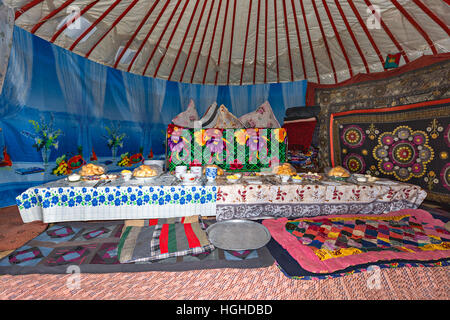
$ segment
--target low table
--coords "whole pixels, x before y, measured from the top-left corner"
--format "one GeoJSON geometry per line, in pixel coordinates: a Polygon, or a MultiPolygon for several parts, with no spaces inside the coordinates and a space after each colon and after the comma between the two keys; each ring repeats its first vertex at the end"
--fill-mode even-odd
{"type": "Polygon", "coordinates": [[[231,184],[220,178],[217,183],[218,187],[217,193],[216,214],[217,221],[229,219],[241,219],[256,218],[268,216],[273,217],[304,217],[337,214],[379,214],[409,208],[417,208],[427,196],[426,192],[418,186],[381,179],[372,183],[343,182],[329,181],[303,181],[299,183],[282,183],[277,176],[267,176],[260,179],[262,184],[252,184],[252,179],[243,177],[238,183],[231,184]]]}
{"type": "Polygon", "coordinates": [[[418,186],[386,180],[380,180],[385,184],[377,183],[319,182],[283,183],[275,176],[258,177],[259,184],[253,184],[252,179],[243,179],[236,183],[229,183],[221,176],[212,184],[202,182],[197,185],[181,185],[173,175],[166,173],[148,183],[135,180],[125,181],[118,179],[108,184],[97,187],[91,182],[80,182],[72,183],[63,179],[28,189],[17,197],[16,201],[23,221],[28,222],[39,220],[47,223],[69,221],[146,219],[190,216],[192,215],[215,216],[218,221],[230,219],[245,219],[265,217],[302,217],[335,214],[379,214],[407,208],[417,208],[426,197],[426,192],[418,186]]]}
{"type": "Polygon", "coordinates": [[[213,185],[209,186],[198,185],[190,186],[179,185],[176,178],[170,174],[164,174],[150,181],[133,180],[125,181],[121,178],[94,188],[95,182],[69,182],[63,179],[28,189],[16,198],[17,203],[23,222],[29,222],[39,220],[47,223],[69,221],[112,220],[165,218],[189,216],[193,215],[216,216],[216,201],[217,187],[213,185]]]}

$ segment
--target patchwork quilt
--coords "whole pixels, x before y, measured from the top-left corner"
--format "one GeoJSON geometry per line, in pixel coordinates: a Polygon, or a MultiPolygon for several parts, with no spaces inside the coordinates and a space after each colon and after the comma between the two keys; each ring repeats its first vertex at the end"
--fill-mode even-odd
{"type": "Polygon", "coordinates": [[[380,218],[376,217],[348,218],[324,218],[310,221],[306,220],[295,220],[287,222],[285,228],[289,232],[297,238],[300,243],[307,246],[313,250],[320,260],[332,259],[333,258],[373,251],[377,252],[385,250],[390,250],[396,252],[409,252],[433,250],[443,250],[450,249],[450,242],[441,238],[438,234],[449,235],[445,228],[437,226],[435,227],[436,235],[426,233],[422,224],[412,220],[410,215],[380,218]]]}
{"type": "Polygon", "coordinates": [[[354,267],[381,262],[397,261],[404,261],[426,263],[450,258],[450,233],[446,230],[444,222],[433,217],[430,213],[419,209],[404,209],[380,215],[334,215],[309,218],[302,218],[290,220],[286,218],[264,220],[262,224],[268,228],[274,240],[283,247],[302,269],[310,273],[323,274],[332,273],[345,270],[350,267],[354,267]]]}
{"type": "Polygon", "coordinates": [[[418,185],[427,191],[429,200],[450,203],[450,99],[441,100],[383,109],[356,110],[337,113],[333,113],[330,118],[330,145],[332,166],[341,165],[353,173],[363,173],[418,185]]]}

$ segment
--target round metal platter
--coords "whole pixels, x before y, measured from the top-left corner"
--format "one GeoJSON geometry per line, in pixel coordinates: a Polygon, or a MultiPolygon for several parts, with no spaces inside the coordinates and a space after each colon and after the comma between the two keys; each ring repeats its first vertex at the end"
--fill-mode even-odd
{"type": "Polygon", "coordinates": [[[266,227],[259,223],[253,221],[237,219],[217,222],[208,227],[206,231],[210,241],[215,247],[226,250],[231,250],[235,251],[257,249],[266,245],[271,238],[270,233],[266,227]]]}

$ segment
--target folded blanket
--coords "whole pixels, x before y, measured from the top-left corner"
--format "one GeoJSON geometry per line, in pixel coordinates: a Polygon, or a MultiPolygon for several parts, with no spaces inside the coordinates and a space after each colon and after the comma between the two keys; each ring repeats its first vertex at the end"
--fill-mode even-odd
{"type": "Polygon", "coordinates": [[[316,118],[310,118],[303,120],[299,120],[292,122],[284,122],[283,127],[286,131],[289,138],[288,150],[296,150],[307,151],[311,145],[313,138],[314,131],[317,123],[316,118]]]}
{"type": "Polygon", "coordinates": [[[123,230],[118,247],[118,255],[120,263],[131,263],[152,261],[174,257],[210,252],[216,248],[210,242],[204,229],[204,226],[197,216],[196,222],[194,217],[189,218],[187,223],[183,218],[167,219],[133,220],[128,220],[123,230]],[[136,226],[132,224],[141,225],[136,226]]]}
{"type": "Polygon", "coordinates": [[[129,220],[125,220],[124,227],[133,226],[139,227],[150,226],[160,224],[186,223],[190,223],[201,222],[201,217],[197,215],[193,215],[195,216],[179,217],[171,218],[149,219],[129,220]]]}
{"type": "Polygon", "coordinates": [[[284,121],[289,121],[301,119],[307,119],[312,117],[316,117],[319,115],[320,111],[320,106],[304,106],[300,107],[293,107],[286,109],[284,121]]]}

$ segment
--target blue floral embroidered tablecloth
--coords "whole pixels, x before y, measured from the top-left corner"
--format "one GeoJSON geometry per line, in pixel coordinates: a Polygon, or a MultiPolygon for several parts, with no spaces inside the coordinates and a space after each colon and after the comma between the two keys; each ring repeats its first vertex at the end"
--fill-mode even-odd
{"type": "Polygon", "coordinates": [[[48,222],[100,220],[133,219],[158,218],[179,217],[193,215],[215,216],[216,210],[217,187],[212,185],[197,185],[191,186],[175,185],[174,180],[175,178],[168,174],[160,177],[149,183],[144,183],[132,180],[126,182],[120,179],[111,183],[94,188],[93,183],[82,182],[72,183],[62,180],[51,182],[41,186],[30,188],[17,197],[16,201],[22,218],[25,223],[37,220],[48,222]]]}

